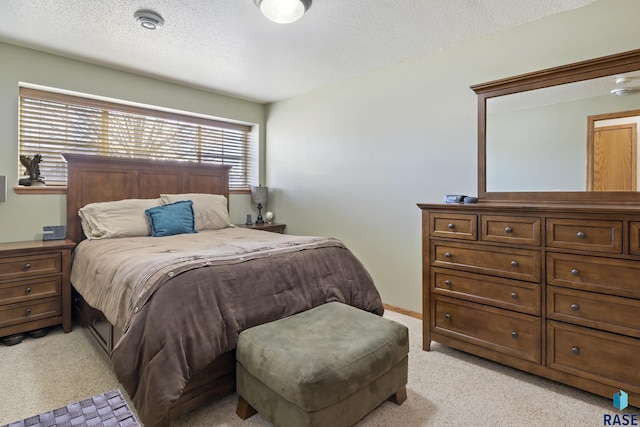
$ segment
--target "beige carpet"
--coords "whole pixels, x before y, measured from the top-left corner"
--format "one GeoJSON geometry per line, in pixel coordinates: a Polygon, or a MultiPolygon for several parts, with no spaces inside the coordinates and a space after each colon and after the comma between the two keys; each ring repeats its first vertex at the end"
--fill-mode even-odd
{"type": "MultiPolygon", "coordinates": [[[[421,350],[421,321],[410,317],[389,311],[384,316],[409,326],[411,345],[409,367],[408,400],[400,407],[386,401],[359,423],[357,427],[392,426],[415,427],[424,426],[602,426],[604,414],[620,414],[612,405],[612,400],[574,389],[447,348],[434,342],[429,353],[421,350]]],[[[65,334],[57,327],[40,339],[26,338],[21,344],[10,347],[0,346],[0,426],[120,387],[105,360],[92,345],[81,328],[74,328],[73,332],[65,334]]],[[[259,414],[243,422],[235,414],[236,396],[232,395],[177,420],[175,426],[237,426],[250,427],[271,425],[259,414]]],[[[627,408],[626,413],[638,413],[636,408],[627,408]]]]}

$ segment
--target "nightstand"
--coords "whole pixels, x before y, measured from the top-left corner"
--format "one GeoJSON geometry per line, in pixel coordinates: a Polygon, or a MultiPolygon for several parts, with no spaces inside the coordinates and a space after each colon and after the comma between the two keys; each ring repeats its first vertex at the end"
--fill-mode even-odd
{"type": "Polygon", "coordinates": [[[286,224],[273,223],[269,224],[266,223],[262,224],[255,224],[250,225],[244,224],[235,224],[237,227],[251,229],[268,231],[283,234],[286,224]]]}
{"type": "MultiPolygon", "coordinates": [[[[0,337],[6,337],[55,325],[62,324],[65,333],[72,331],[71,316],[71,288],[70,283],[71,253],[76,244],[69,240],[55,240],[53,241],[33,241],[0,243],[0,337]]],[[[6,340],[12,343],[19,343],[22,337],[18,336],[13,340],[6,340]]]]}

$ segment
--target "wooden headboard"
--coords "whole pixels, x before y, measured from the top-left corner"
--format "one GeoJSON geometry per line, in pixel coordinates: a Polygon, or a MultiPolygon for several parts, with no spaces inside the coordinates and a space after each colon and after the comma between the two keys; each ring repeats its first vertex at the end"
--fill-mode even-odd
{"type": "Polygon", "coordinates": [[[157,198],[162,194],[196,193],[222,194],[229,199],[229,172],[230,166],[203,164],[188,162],[138,159],[69,154],[63,154],[67,164],[68,181],[67,188],[67,238],[79,243],[84,238],[78,213],[79,209],[89,203],[142,198],[157,198]]]}

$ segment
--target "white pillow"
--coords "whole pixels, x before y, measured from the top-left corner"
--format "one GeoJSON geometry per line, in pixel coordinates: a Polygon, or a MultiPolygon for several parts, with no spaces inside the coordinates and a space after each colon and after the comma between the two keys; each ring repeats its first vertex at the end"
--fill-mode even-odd
{"type": "Polygon", "coordinates": [[[126,199],[117,201],[93,203],[87,205],[81,208],[78,213],[81,219],[81,223],[85,236],[89,239],[99,239],[121,237],[132,237],[149,236],[151,232],[149,223],[145,214],[146,209],[162,205],[162,201],[159,199],[126,199]]]}
{"type": "Polygon", "coordinates": [[[195,220],[195,227],[197,231],[208,230],[216,230],[229,227],[231,226],[228,210],[227,198],[222,195],[199,193],[189,193],[185,194],[161,194],[161,199],[163,204],[168,204],[184,200],[191,200],[193,203],[193,208],[195,220]]]}

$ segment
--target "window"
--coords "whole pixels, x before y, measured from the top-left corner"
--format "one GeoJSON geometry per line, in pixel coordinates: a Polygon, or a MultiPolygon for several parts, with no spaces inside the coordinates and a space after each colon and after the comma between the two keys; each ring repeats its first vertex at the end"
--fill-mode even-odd
{"type": "MultiPolygon", "coordinates": [[[[30,155],[41,154],[40,172],[48,184],[66,185],[66,166],[61,154],[67,153],[138,158],[176,160],[230,165],[230,190],[235,191],[249,190],[251,174],[251,126],[166,111],[28,88],[20,86],[19,154],[30,155]]],[[[25,169],[20,165],[20,174],[25,169]]]]}

